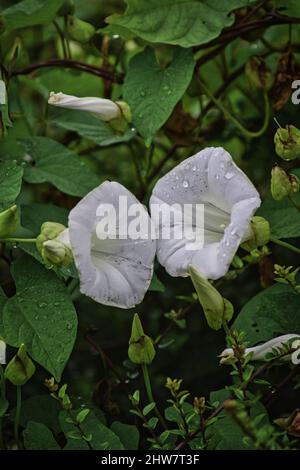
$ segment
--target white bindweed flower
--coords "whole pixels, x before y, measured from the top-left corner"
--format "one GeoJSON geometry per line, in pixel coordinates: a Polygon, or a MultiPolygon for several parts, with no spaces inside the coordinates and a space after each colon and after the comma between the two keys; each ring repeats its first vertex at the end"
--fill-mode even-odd
{"type": "Polygon", "coordinates": [[[101,120],[105,121],[109,121],[122,117],[122,112],[120,106],[114,102],[108,99],[93,97],[78,97],[70,95],[65,94],[61,92],[57,93],[51,91],[48,101],[49,104],[59,107],[91,112],[97,115],[101,120]]]}
{"type": "Polygon", "coordinates": [[[127,220],[131,208],[139,211],[150,226],[150,218],[144,206],[138,202],[134,195],[119,183],[106,181],[88,194],[72,209],[69,215],[69,237],[75,263],[79,273],[80,281],[80,290],[84,294],[103,304],[125,308],[130,308],[141,302],[151,282],[156,245],[155,241],[150,238],[142,239],[134,239],[126,235],[121,239],[120,227],[122,223],[122,218],[127,220]],[[112,212],[119,207],[120,198],[125,199],[128,211],[120,210],[117,216],[116,234],[109,234],[110,238],[101,237],[104,233],[99,233],[99,222],[102,218],[98,215],[103,213],[102,208],[110,207],[112,212]]]}
{"type": "MultiPolygon", "coordinates": [[[[228,152],[221,148],[207,148],[187,159],[159,180],[153,190],[150,202],[152,216],[154,205],[179,205],[179,212],[184,210],[184,205],[188,204],[204,209],[203,217],[199,226],[195,210],[185,226],[188,236],[178,239],[174,236],[169,240],[159,237],[157,245],[157,255],[159,261],[171,276],[188,276],[188,265],[193,265],[203,276],[209,279],[217,279],[225,275],[240,244],[251,237],[250,219],[255,211],[260,205],[261,201],[258,193],[245,174],[236,166],[228,152]],[[203,229],[203,246],[196,249],[190,249],[191,242],[195,242],[196,238],[193,239],[195,228],[199,230],[203,229]]],[[[156,221],[156,230],[159,232],[171,222],[162,218],[158,225],[156,221]]],[[[173,236],[182,227],[175,223],[173,227],[173,236]]]]}
{"type": "Polygon", "coordinates": [[[6,364],[6,343],[4,341],[0,340],[0,364],[6,364]]]}
{"type": "MultiPolygon", "coordinates": [[[[252,353],[252,361],[264,361],[270,353],[280,353],[282,346],[289,344],[295,351],[291,355],[283,356],[281,360],[289,360],[291,359],[294,364],[298,364],[300,361],[299,357],[300,341],[300,335],[296,334],[287,334],[275,338],[271,340],[257,346],[249,348],[246,348],[244,354],[245,356],[252,353]]],[[[220,364],[227,364],[230,360],[234,358],[234,353],[232,348],[226,348],[220,355],[220,364]]]]}

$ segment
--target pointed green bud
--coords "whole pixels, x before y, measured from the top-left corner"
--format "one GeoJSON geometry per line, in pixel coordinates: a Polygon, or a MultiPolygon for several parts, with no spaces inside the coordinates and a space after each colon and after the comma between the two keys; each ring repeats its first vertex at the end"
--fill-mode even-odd
{"type": "Polygon", "coordinates": [[[300,157],[300,130],[295,127],[296,126],[291,125],[287,125],[286,128],[279,128],[276,133],[274,137],[275,149],[278,156],[285,160],[293,160],[300,157]]]}
{"type": "Polygon", "coordinates": [[[219,330],[222,326],[224,321],[230,321],[234,312],[232,304],[227,299],[223,298],[216,288],[191,265],[189,267],[189,273],[197,294],[200,303],[202,307],[209,326],[215,330],[219,330]]]}
{"type": "Polygon", "coordinates": [[[247,63],[245,69],[245,73],[247,77],[250,82],[255,88],[262,89],[268,91],[272,86],[274,81],[274,77],[271,70],[267,67],[263,58],[256,56],[252,56],[247,63]]]}
{"type": "Polygon", "coordinates": [[[45,222],[41,227],[41,231],[40,235],[36,238],[36,244],[37,248],[46,264],[51,265],[67,265],[71,263],[73,259],[73,256],[68,234],[68,229],[63,225],[59,223],[51,222],[45,222]]]}
{"type": "Polygon", "coordinates": [[[5,377],[14,385],[19,385],[17,386],[23,385],[31,378],[35,371],[35,366],[26,352],[25,345],[22,343],[17,353],[8,364],[5,370],[5,377]]]}
{"type": "Polygon", "coordinates": [[[133,319],[131,335],[129,342],[128,356],[132,363],[143,365],[141,364],[151,364],[156,354],[153,342],[151,338],[145,334],[140,320],[138,314],[135,314],[133,319]]]}
{"type": "Polygon", "coordinates": [[[271,192],[273,199],[278,200],[278,201],[283,199],[290,194],[291,190],[291,186],[288,174],[286,173],[284,169],[283,169],[277,165],[276,165],[272,168],[271,175],[271,192]]]}
{"type": "Polygon", "coordinates": [[[258,216],[254,216],[251,220],[251,225],[252,237],[248,240],[242,244],[242,248],[250,252],[256,248],[267,244],[270,240],[270,226],[268,221],[262,217],[258,216]]]}
{"type": "Polygon", "coordinates": [[[67,30],[69,35],[72,39],[81,43],[85,43],[89,42],[92,37],[94,36],[96,31],[95,27],[91,24],[71,15],[67,15],[67,30]]]}
{"type": "Polygon", "coordinates": [[[19,226],[19,216],[18,212],[17,207],[18,206],[14,205],[12,206],[6,210],[0,213],[0,238],[5,238],[12,234],[12,233],[16,231],[19,226]]]}
{"type": "Polygon", "coordinates": [[[131,110],[129,106],[126,102],[122,101],[116,101],[115,103],[117,104],[121,112],[121,116],[117,118],[113,119],[109,121],[109,125],[117,132],[123,133],[127,127],[130,122],[132,121],[132,117],[131,110]]]}

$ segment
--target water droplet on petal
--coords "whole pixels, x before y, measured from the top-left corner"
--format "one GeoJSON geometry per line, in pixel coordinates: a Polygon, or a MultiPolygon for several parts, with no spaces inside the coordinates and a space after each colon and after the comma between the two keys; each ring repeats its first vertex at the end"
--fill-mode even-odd
{"type": "Polygon", "coordinates": [[[220,177],[217,173],[217,175],[215,175],[215,179],[218,180],[220,179],[220,177]]]}
{"type": "Polygon", "coordinates": [[[189,186],[189,185],[188,181],[184,180],[182,184],[184,188],[188,188],[189,186]]]}
{"type": "Polygon", "coordinates": [[[224,175],[225,177],[225,179],[230,180],[234,175],[234,173],[229,171],[230,172],[228,172],[224,175]]]}
{"type": "Polygon", "coordinates": [[[223,231],[226,227],[226,226],[223,222],[221,225],[220,223],[220,227],[223,231]]]}

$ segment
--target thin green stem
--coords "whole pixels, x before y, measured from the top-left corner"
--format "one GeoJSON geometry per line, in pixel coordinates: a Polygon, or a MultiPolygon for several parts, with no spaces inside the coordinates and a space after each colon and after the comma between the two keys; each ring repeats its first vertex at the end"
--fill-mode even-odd
{"type": "Polygon", "coordinates": [[[16,385],[17,391],[17,395],[16,410],[14,424],[14,437],[17,444],[18,448],[20,448],[19,433],[19,427],[21,411],[22,397],[21,391],[21,387],[19,384],[17,387],[16,385]]]}
{"type": "Polygon", "coordinates": [[[206,94],[220,111],[223,113],[226,118],[230,121],[240,130],[242,134],[249,138],[256,138],[261,136],[266,130],[268,126],[270,114],[270,107],[268,98],[266,93],[263,94],[264,98],[264,106],[265,110],[264,119],[263,123],[260,129],[256,131],[251,131],[244,127],[228,110],[219,99],[216,98],[205,84],[199,79],[201,86],[206,94]]]}
{"type": "Polygon", "coordinates": [[[298,254],[300,254],[300,249],[288,243],[273,237],[270,237],[270,241],[280,246],[285,248],[298,254]]]}
{"type": "Polygon", "coordinates": [[[3,238],[5,239],[0,239],[0,242],[6,242],[23,243],[36,243],[36,239],[34,238],[30,238],[26,239],[22,238],[3,238]]]}
{"type": "Polygon", "coordinates": [[[53,23],[55,27],[60,38],[61,43],[63,52],[64,58],[68,59],[68,53],[65,40],[64,34],[59,25],[56,21],[53,21],[53,23]]]}
{"type": "MultiPolygon", "coordinates": [[[[153,395],[152,390],[149,373],[148,368],[146,364],[142,364],[142,368],[145,386],[147,395],[149,402],[155,402],[153,395]]],[[[162,426],[167,430],[167,426],[164,419],[160,413],[156,405],[155,406],[155,412],[157,417],[161,423],[162,426]]]]}

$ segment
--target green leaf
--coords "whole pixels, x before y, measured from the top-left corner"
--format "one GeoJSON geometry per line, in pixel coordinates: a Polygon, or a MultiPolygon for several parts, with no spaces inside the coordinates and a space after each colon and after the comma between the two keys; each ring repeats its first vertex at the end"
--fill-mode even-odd
{"type": "Polygon", "coordinates": [[[86,418],[90,411],[90,409],[84,409],[80,411],[79,412],[76,417],[76,421],[79,423],[82,423],[86,418]]]}
{"type": "MultiPolygon", "coordinates": [[[[81,429],[86,436],[92,435],[92,437],[89,442],[89,443],[93,450],[124,450],[124,447],[119,438],[114,432],[104,425],[94,413],[91,410],[90,412],[80,426],[81,429]]],[[[69,423],[65,420],[68,418],[68,414],[64,410],[60,414],[60,422],[62,430],[66,434],[73,431],[77,429],[72,423],[69,423]]],[[[76,410],[75,415],[76,417],[76,410]]]]}
{"type": "Polygon", "coordinates": [[[29,450],[61,450],[54,438],[52,433],[44,424],[32,421],[30,421],[27,426],[25,430],[23,431],[24,443],[25,448],[29,450]]]}
{"type": "Polygon", "coordinates": [[[123,29],[126,30],[147,41],[155,43],[164,43],[189,47],[206,43],[219,36],[223,28],[230,26],[234,21],[234,15],[229,13],[233,10],[247,5],[252,2],[248,0],[226,0],[226,2],[215,0],[204,0],[200,1],[194,0],[126,0],[128,7],[124,15],[114,14],[106,19],[109,24],[117,26],[116,34],[122,35],[123,29]]]}
{"type": "Polygon", "coordinates": [[[42,224],[47,221],[51,221],[60,223],[66,226],[68,225],[68,215],[69,211],[67,209],[50,204],[38,203],[33,203],[31,204],[21,205],[21,222],[22,226],[29,230],[36,235],[40,234],[40,229],[42,224]]]}
{"type": "Polygon", "coordinates": [[[10,6],[1,13],[1,21],[6,32],[21,28],[48,23],[49,23],[54,19],[58,10],[66,0],[23,0],[14,5],[10,6]]]}
{"type": "Polygon", "coordinates": [[[123,87],[123,92],[124,98],[131,108],[133,115],[133,123],[144,138],[152,139],[157,130],[164,124],[171,114],[176,104],[183,95],[191,80],[195,64],[191,50],[185,50],[178,48],[174,51],[174,56],[172,61],[169,66],[165,68],[161,68],[156,59],[154,51],[150,48],[146,48],[144,51],[134,56],[130,63],[123,87]]]}
{"type": "Polygon", "coordinates": [[[290,286],[281,284],[277,284],[261,292],[251,299],[242,309],[233,325],[234,328],[240,331],[245,331],[247,335],[246,338],[252,344],[262,341],[266,341],[278,335],[291,333],[300,334],[300,308],[299,295],[294,292],[290,286]]]}
{"type": "MultiPolygon", "coordinates": [[[[280,201],[276,201],[269,195],[264,201],[257,214],[267,219],[270,224],[271,235],[277,238],[291,238],[300,236],[300,219],[298,210],[295,208],[287,198],[280,201]]],[[[292,196],[296,203],[300,204],[300,192],[292,196]]],[[[293,171],[294,174],[300,176],[300,172],[293,171]]]]}
{"type": "Polygon", "coordinates": [[[139,432],[137,428],[133,425],[129,425],[117,421],[113,422],[111,426],[111,430],[118,436],[121,442],[126,450],[136,450],[138,449],[139,437],[139,432]]]}
{"type": "MultiPolygon", "coordinates": [[[[29,421],[41,422],[49,428],[55,432],[59,431],[58,415],[61,410],[61,406],[58,401],[51,397],[50,395],[45,394],[43,395],[36,395],[22,401],[22,406],[20,420],[20,424],[24,427],[26,427],[29,421]]],[[[15,409],[12,414],[12,419],[14,419],[15,413],[15,409]]]]}
{"type": "Polygon", "coordinates": [[[298,0],[287,0],[289,1],[283,0],[274,0],[274,5],[276,9],[280,14],[298,18],[300,17],[299,2],[298,0]]]}
{"type": "Polygon", "coordinates": [[[154,272],[153,275],[148,291],[159,292],[163,292],[165,291],[165,287],[163,283],[160,280],[154,272]]]}
{"type": "Polygon", "coordinates": [[[14,160],[5,160],[0,162],[0,203],[7,203],[14,202],[18,195],[20,191],[21,187],[23,172],[23,168],[17,164],[14,160]]]}
{"type": "Polygon", "coordinates": [[[76,132],[81,136],[90,140],[100,146],[107,146],[109,145],[128,141],[134,137],[135,131],[128,128],[124,134],[116,134],[109,125],[88,112],[83,112],[68,110],[53,118],[50,122],[64,129],[76,132]]]}
{"type": "MultiPolygon", "coordinates": [[[[234,422],[232,418],[225,412],[222,412],[216,421],[207,427],[206,436],[208,440],[208,450],[250,450],[253,448],[249,445],[246,445],[244,441],[244,434],[238,424],[234,422]]],[[[268,419],[266,411],[263,405],[259,402],[254,402],[250,408],[250,415],[252,419],[260,415],[264,415],[264,424],[268,424],[268,419]]],[[[230,394],[227,390],[221,389],[210,394],[210,402],[218,401],[221,402],[229,398],[230,394]]],[[[251,394],[249,398],[254,398],[251,394]]]]}
{"type": "Polygon", "coordinates": [[[9,402],[3,397],[0,397],[0,418],[5,414],[9,406],[9,402]]]}
{"type": "Polygon", "coordinates": [[[156,406],[155,402],[152,402],[150,403],[143,408],[143,415],[145,416],[151,412],[155,407],[156,406]]]}
{"type": "Polygon", "coordinates": [[[83,163],[75,152],[69,150],[64,146],[56,141],[46,137],[32,137],[34,138],[22,140],[22,144],[25,150],[34,160],[34,165],[26,167],[24,173],[24,179],[30,183],[41,183],[48,182],[52,184],[64,193],[81,197],[94,188],[100,183],[99,178],[83,163]]]}
{"type": "Polygon", "coordinates": [[[12,272],[16,285],[16,295],[8,299],[3,312],[4,339],[9,345],[17,347],[23,342],[32,358],[44,367],[59,381],[63,370],[72,350],[76,338],[77,324],[77,318],[76,313],[65,286],[52,271],[47,270],[32,258],[23,255],[12,264],[12,272]]]}

